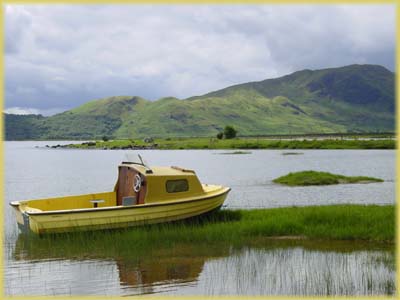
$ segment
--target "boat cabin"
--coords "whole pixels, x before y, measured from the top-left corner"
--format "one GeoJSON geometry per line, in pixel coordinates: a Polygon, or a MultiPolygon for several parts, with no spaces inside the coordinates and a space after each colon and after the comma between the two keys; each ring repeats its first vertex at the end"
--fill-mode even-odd
{"type": "Polygon", "coordinates": [[[170,201],[203,195],[204,193],[203,188],[194,171],[173,166],[171,167],[148,167],[146,163],[138,156],[139,160],[132,159],[124,162],[118,167],[118,178],[114,190],[116,194],[116,206],[125,206],[148,203],[170,201]]]}

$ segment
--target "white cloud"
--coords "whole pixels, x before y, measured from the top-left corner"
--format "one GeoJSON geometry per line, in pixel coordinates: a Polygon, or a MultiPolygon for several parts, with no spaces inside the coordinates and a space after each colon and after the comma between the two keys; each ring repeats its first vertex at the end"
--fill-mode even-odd
{"type": "Polygon", "coordinates": [[[32,108],[16,107],[11,107],[4,110],[4,113],[10,114],[23,115],[29,115],[31,114],[47,116],[53,115],[57,113],[59,113],[65,110],[65,108],[54,108],[45,110],[41,110],[32,108]]]}
{"type": "Polygon", "coordinates": [[[204,93],[234,84],[279,76],[305,68],[311,69],[340,66],[355,63],[381,64],[390,69],[394,69],[395,25],[395,5],[208,5],[174,5],[100,5],[96,6],[58,5],[6,5],[6,47],[5,66],[6,107],[34,107],[41,110],[60,107],[71,108],[92,99],[115,95],[137,95],[152,99],[168,96],[187,97],[204,93]]]}

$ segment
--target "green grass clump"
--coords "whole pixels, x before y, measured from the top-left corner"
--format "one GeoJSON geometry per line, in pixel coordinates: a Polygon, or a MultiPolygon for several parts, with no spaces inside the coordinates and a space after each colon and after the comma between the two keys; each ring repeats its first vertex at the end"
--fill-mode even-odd
{"type": "Polygon", "coordinates": [[[287,185],[292,186],[298,186],[321,185],[329,185],[347,183],[360,183],[381,182],[384,180],[376,178],[363,176],[347,176],[329,173],[328,172],[306,171],[300,171],[302,172],[289,173],[288,175],[282,176],[273,180],[273,182],[287,185]]]}

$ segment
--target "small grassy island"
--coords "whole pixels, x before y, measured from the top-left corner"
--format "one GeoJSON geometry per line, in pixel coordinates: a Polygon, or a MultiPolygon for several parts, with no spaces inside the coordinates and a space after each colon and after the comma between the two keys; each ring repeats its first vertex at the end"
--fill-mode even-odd
{"type": "Polygon", "coordinates": [[[250,154],[253,152],[247,151],[236,151],[232,152],[226,152],[218,153],[216,154],[225,155],[235,155],[246,154],[250,154]]]}
{"type": "Polygon", "coordinates": [[[325,185],[341,184],[356,183],[362,183],[383,182],[383,180],[378,178],[369,177],[363,176],[347,176],[334,174],[326,172],[308,171],[300,171],[302,172],[289,173],[288,175],[282,176],[273,180],[273,182],[286,185],[293,186],[325,185]]]}
{"type": "Polygon", "coordinates": [[[281,153],[281,155],[302,155],[305,153],[299,152],[285,152],[281,153]]]}

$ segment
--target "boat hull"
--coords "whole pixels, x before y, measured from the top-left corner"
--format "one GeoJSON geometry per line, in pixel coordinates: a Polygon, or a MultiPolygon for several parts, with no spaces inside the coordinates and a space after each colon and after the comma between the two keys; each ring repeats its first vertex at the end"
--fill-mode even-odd
{"type": "Polygon", "coordinates": [[[155,203],[139,205],[125,206],[117,206],[78,210],[70,210],[47,212],[36,212],[31,213],[21,210],[18,206],[14,206],[16,211],[18,224],[22,231],[27,233],[32,232],[38,234],[69,232],[106,229],[121,228],[174,221],[188,218],[204,214],[221,207],[230,189],[228,188],[222,188],[217,192],[203,198],[155,203]]]}

